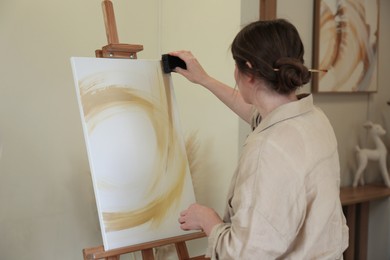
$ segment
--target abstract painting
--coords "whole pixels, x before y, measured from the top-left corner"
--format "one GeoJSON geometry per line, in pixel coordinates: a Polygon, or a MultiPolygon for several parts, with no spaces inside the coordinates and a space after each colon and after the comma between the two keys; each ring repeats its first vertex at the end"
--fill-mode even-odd
{"type": "Polygon", "coordinates": [[[316,69],[327,70],[327,72],[313,73],[313,90],[316,92],[344,92],[348,93],[357,92],[377,92],[377,86],[378,43],[379,31],[378,23],[379,11],[379,0],[315,0],[314,7],[314,26],[313,67],[316,69]]]}
{"type": "Polygon", "coordinates": [[[73,57],[71,60],[81,118],[92,178],[104,247],[107,250],[181,235],[189,233],[181,230],[177,221],[180,212],[196,201],[185,150],[184,138],[182,136],[170,75],[162,73],[161,60],[106,59],[100,58],[81,58],[73,57]]]}

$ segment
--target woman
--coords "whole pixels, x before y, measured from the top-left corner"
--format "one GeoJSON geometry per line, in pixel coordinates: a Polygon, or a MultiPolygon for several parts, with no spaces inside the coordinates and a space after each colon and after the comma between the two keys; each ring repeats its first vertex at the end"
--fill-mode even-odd
{"type": "Polygon", "coordinates": [[[296,89],[309,82],[311,75],[303,60],[304,48],[296,28],[286,20],[279,19],[271,21],[257,21],[243,28],[234,39],[231,49],[235,64],[235,76],[238,92],[209,76],[190,52],[182,51],[170,53],[186,61],[187,71],[177,67],[175,71],[193,82],[203,86],[214,94],[243,119],[252,124],[253,131],[246,140],[237,169],[232,179],[227,202],[225,215],[223,219],[212,209],[195,203],[181,213],[179,220],[182,230],[202,230],[208,235],[209,245],[207,255],[214,259],[340,259],[348,244],[348,232],[339,197],[339,162],[336,139],[332,127],[323,112],[313,105],[312,95],[296,96],[296,89]]]}

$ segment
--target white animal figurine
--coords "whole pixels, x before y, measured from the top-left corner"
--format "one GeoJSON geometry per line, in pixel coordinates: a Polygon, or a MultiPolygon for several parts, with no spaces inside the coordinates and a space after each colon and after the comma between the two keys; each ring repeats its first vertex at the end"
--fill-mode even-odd
{"type": "Polygon", "coordinates": [[[364,186],[364,180],[362,174],[367,166],[368,160],[378,161],[380,168],[381,173],[385,183],[387,187],[390,187],[390,183],[389,172],[388,174],[386,159],[387,155],[387,151],[386,147],[380,137],[386,134],[386,132],[381,125],[373,123],[369,121],[363,125],[369,132],[369,134],[373,139],[377,149],[362,149],[357,146],[356,147],[358,163],[358,168],[355,174],[355,177],[353,183],[353,187],[357,187],[359,181],[364,186]]]}

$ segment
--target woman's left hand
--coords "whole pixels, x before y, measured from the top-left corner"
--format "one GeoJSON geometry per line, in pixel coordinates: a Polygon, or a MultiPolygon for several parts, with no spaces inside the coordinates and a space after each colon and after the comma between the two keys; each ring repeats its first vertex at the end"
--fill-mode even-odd
{"type": "Polygon", "coordinates": [[[218,224],[223,222],[222,221],[218,214],[212,209],[202,205],[196,203],[193,204],[187,209],[181,212],[178,220],[180,224],[181,229],[186,230],[202,230],[208,235],[210,234],[213,227],[218,224]]]}

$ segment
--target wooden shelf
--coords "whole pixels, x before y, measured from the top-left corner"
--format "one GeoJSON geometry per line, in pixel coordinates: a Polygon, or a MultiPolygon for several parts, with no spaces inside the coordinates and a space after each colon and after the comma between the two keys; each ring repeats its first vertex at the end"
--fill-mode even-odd
{"type": "Polygon", "coordinates": [[[390,190],[387,186],[376,184],[378,185],[372,184],[369,185],[361,186],[355,188],[351,187],[342,187],[340,191],[340,196],[341,202],[343,206],[360,203],[385,198],[390,196],[390,190]]]}
{"type": "Polygon", "coordinates": [[[351,187],[342,187],[340,190],[340,197],[349,230],[349,246],[344,253],[344,260],[366,260],[367,258],[368,223],[369,217],[369,205],[371,201],[382,199],[390,197],[390,188],[383,185],[369,184],[371,185],[360,186],[355,188],[351,187]]]}

